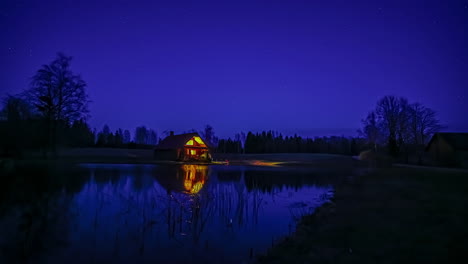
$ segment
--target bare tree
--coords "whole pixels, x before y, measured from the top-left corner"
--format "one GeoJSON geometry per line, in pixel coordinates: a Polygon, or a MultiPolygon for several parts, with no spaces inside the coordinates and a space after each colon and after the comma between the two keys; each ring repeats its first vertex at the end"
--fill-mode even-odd
{"type": "Polygon", "coordinates": [[[88,96],[85,90],[86,84],[79,75],[74,74],[70,69],[70,63],[73,58],[58,52],[57,58],[48,65],[43,65],[32,78],[31,87],[25,94],[30,101],[44,117],[50,120],[60,120],[68,122],[72,122],[87,117],[88,112],[88,96]]]}
{"type": "Polygon", "coordinates": [[[366,119],[362,120],[363,129],[358,131],[360,135],[367,139],[368,143],[373,144],[376,149],[380,138],[385,138],[390,154],[395,156],[399,154],[404,154],[408,163],[409,159],[409,154],[412,150],[417,150],[421,161],[422,149],[431,135],[442,128],[439,121],[436,117],[435,111],[418,103],[413,104],[409,104],[406,98],[391,96],[386,96],[378,101],[375,111],[369,113],[366,119]]]}
{"type": "Polygon", "coordinates": [[[32,78],[30,89],[26,90],[24,94],[29,101],[47,121],[47,127],[49,138],[49,145],[54,155],[56,151],[57,124],[62,123],[70,124],[74,121],[87,118],[88,111],[88,96],[85,90],[86,84],[79,75],[74,74],[70,69],[70,63],[73,58],[58,52],[57,58],[50,63],[42,66],[32,78]]]}
{"type": "Polygon", "coordinates": [[[379,126],[378,124],[376,115],[374,111],[372,111],[367,115],[366,119],[362,120],[363,129],[358,131],[359,134],[366,139],[369,144],[373,147],[374,151],[377,151],[377,144],[381,134],[379,130],[379,126]]]}
{"type": "Polygon", "coordinates": [[[424,146],[433,134],[437,132],[443,128],[439,121],[436,117],[436,112],[433,110],[422,105],[418,103],[410,105],[409,117],[409,131],[413,143],[416,147],[418,155],[418,163],[421,165],[424,146]]]}
{"type": "Polygon", "coordinates": [[[389,152],[395,156],[399,153],[399,148],[404,141],[406,135],[404,134],[406,127],[406,113],[408,104],[406,99],[402,98],[398,98],[394,96],[386,96],[377,102],[377,106],[375,112],[377,116],[378,121],[381,126],[381,130],[388,141],[389,152]]]}
{"type": "Polygon", "coordinates": [[[215,136],[213,127],[209,125],[206,125],[206,126],[203,133],[203,137],[208,144],[214,145],[214,142],[215,136]]]}
{"type": "Polygon", "coordinates": [[[436,112],[433,110],[422,105],[417,103],[411,105],[410,110],[410,117],[409,124],[411,136],[414,144],[421,145],[425,145],[432,135],[444,127],[440,123],[440,122],[436,117],[436,112]]]}

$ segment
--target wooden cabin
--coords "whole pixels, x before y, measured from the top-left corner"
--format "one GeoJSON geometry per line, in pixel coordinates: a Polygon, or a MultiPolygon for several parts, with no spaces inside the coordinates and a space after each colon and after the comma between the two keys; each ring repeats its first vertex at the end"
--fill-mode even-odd
{"type": "Polygon", "coordinates": [[[170,135],[164,139],[156,146],[154,154],[156,159],[161,160],[193,161],[211,161],[211,156],[208,145],[204,142],[198,133],[188,133],[176,135],[172,132],[170,132],[170,135]]]}
{"type": "Polygon", "coordinates": [[[468,168],[468,133],[435,133],[426,147],[426,151],[429,155],[432,164],[440,166],[451,166],[464,167],[468,168]]]}

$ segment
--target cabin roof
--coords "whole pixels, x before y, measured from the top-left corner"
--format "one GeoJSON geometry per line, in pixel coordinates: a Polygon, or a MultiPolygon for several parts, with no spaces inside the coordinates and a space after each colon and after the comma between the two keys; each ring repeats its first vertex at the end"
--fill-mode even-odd
{"type": "Polygon", "coordinates": [[[156,147],[156,149],[174,149],[183,148],[187,142],[188,141],[195,136],[200,137],[199,133],[194,132],[196,133],[188,133],[176,135],[168,136],[161,141],[156,147]]]}
{"type": "Polygon", "coordinates": [[[443,132],[445,133],[435,133],[428,144],[426,150],[428,150],[429,146],[439,137],[444,139],[454,150],[468,150],[468,133],[449,133],[443,132]]]}

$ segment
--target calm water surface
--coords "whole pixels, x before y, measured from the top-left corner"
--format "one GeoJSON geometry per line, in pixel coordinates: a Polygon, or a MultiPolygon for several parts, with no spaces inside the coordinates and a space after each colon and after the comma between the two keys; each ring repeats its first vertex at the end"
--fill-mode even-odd
{"type": "Polygon", "coordinates": [[[247,262],[258,254],[262,254],[275,242],[294,231],[295,225],[301,216],[311,212],[333,196],[332,186],[334,174],[309,168],[290,168],[184,165],[178,166],[82,164],[78,166],[55,166],[44,168],[28,168],[17,172],[19,179],[4,193],[0,215],[0,262],[53,263],[100,263],[104,262],[123,263],[238,263],[247,262]]]}

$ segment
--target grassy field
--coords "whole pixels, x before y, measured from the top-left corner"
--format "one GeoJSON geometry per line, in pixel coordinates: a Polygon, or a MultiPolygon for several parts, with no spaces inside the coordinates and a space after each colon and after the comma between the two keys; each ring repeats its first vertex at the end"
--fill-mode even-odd
{"type": "Polygon", "coordinates": [[[460,172],[424,169],[397,168],[377,169],[372,173],[345,184],[337,186],[335,198],[332,202],[319,209],[312,215],[304,217],[293,236],[287,238],[269,251],[267,255],[259,258],[259,263],[434,263],[464,263],[468,257],[468,172],[460,172]]]}

